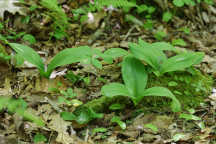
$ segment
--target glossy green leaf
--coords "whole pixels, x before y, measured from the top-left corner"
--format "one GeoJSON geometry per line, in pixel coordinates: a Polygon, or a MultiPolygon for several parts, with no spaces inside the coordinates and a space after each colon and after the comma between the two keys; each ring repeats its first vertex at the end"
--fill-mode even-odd
{"type": "Polygon", "coordinates": [[[163,52],[157,49],[153,48],[152,48],[151,44],[146,44],[145,42],[145,45],[140,45],[139,43],[139,45],[135,43],[129,43],[129,47],[132,54],[137,58],[141,60],[143,60],[148,64],[155,70],[158,70],[162,62],[165,58],[166,56],[162,53],[163,52]]]}
{"type": "Polygon", "coordinates": [[[48,66],[47,71],[47,77],[49,77],[51,73],[56,67],[65,65],[81,61],[92,56],[92,52],[90,47],[86,46],[80,46],[82,47],[75,48],[71,48],[65,49],[57,54],[52,60],[48,66]]]}
{"type": "Polygon", "coordinates": [[[177,112],[181,110],[181,105],[179,101],[177,99],[172,93],[171,91],[166,88],[162,87],[151,87],[153,88],[146,89],[137,99],[138,101],[142,100],[143,97],[148,96],[161,96],[166,97],[172,99],[171,107],[174,112],[177,112]]]}
{"type": "Polygon", "coordinates": [[[122,65],[122,76],[126,87],[131,96],[135,97],[140,95],[141,94],[142,94],[145,89],[147,82],[147,77],[148,79],[147,73],[145,69],[145,67],[142,62],[134,57],[130,56],[124,58],[122,65]]]}
{"type": "Polygon", "coordinates": [[[107,50],[103,53],[110,56],[113,58],[113,59],[127,55],[129,53],[127,51],[121,48],[111,48],[107,50]]]}
{"type": "Polygon", "coordinates": [[[178,52],[177,51],[177,49],[169,43],[165,42],[154,42],[156,43],[152,43],[151,46],[152,47],[153,47],[158,50],[165,51],[165,50],[170,51],[178,52]]]}
{"type": "Polygon", "coordinates": [[[41,73],[43,73],[45,69],[44,70],[44,65],[43,60],[42,60],[37,52],[31,48],[25,45],[14,43],[9,43],[10,46],[21,56],[27,61],[34,65],[38,68],[41,73]]]}
{"type": "Polygon", "coordinates": [[[111,83],[103,86],[101,91],[103,95],[104,95],[108,97],[121,96],[126,96],[130,97],[130,95],[126,87],[125,86],[125,85],[118,83],[111,83]]]}
{"type": "Polygon", "coordinates": [[[163,64],[161,68],[161,72],[162,74],[168,72],[181,70],[185,70],[184,69],[189,67],[195,64],[197,64],[201,62],[204,56],[204,53],[200,52],[195,52],[197,53],[191,52],[186,52],[188,53],[183,53],[170,58],[166,61],[163,64]]]}

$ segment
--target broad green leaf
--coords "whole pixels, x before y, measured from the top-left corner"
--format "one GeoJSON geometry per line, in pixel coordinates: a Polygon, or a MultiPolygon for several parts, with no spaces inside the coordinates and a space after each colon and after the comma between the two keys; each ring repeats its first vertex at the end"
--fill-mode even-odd
{"type": "Polygon", "coordinates": [[[86,46],[80,46],[82,47],[75,48],[71,48],[65,49],[57,54],[52,60],[48,66],[47,71],[47,77],[49,77],[51,73],[56,67],[65,65],[73,63],[82,61],[83,60],[92,56],[92,52],[90,47],[86,46]]]}
{"type": "Polygon", "coordinates": [[[144,97],[147,96],[160,96],[167,97],[171,99],[172,99],[171,107],[174,112],[177,112],[181,110],[181,105],[180,103],[172,93],[171,91],[166,88],[162,87],[154,87],[147,89],[144,91],[143,91],[142,95],[141,95],[137,98],[138,102],[144,97]]]}
{"type": "Polygon", "coordinates": [[[103,53],[106,55],[108,55],[114,59],[120,57],[127,55],[129,53],[127,51],[121,48],[111,48],[107,50],[103,53]]]}
{"type": "Polygon", "coordinates": [[[162,53],[163,52],[157,49],[153,48],[152,48],[151,44],[140,45],[139,43],[139,45],[135,43],[129,43],[129,46],[130,50],[135,57],[141,60],[143,60],[148,64],[155,70],[159,70],[160,66],[163,61],[163,60],[165,57],[166,56],[162,53]]]}
{"type": "Polygon", "coordinates": [[[132,56],[128,56],[123,60],[122,67],[122,76],[126,87],[131,96],[135,97],[140,95],[141,94],[142,94],[145,89],[147,82],[147,73],[145,69],[145,67],[141,61],[132,56]]]}
{"type": "Polygon", "coordinates": [[[184,70],[184,69],[189,67],[195,64],[197,64],[201,62],[204,56],[204,53],[199,52],[193,53],[195,52],[186,52],[188,53],[183,53],[170,58],[162,64],[161,71],[162,74],[168,72],[180,70],[184,70]]]}
{"type": "Polygon", "coordinates": [[[112,123],[117,123],[122,129],[126,129],[126,123],[122,121],[121,121],[120,117],[116,116],[114,116],[111,120],[112,123]]]}
{"type": "Polygon", "coordinates": [[[101,93],[105,96],[109,97],[120,96],[126,96],[130,97],[130,95],[126,87],[125,86],[125,85],[118,83],[109,83],[111,84],[104,85],[102,88],[101,93]]]}
{"type": "Polygon", "coordinates": [[[10,46],[21,56],[27,61],[34,65],[38,68],[41,73],[45,72],[44,71],[44,65],[43,60],[42,60],[37,52],[31,48],[25,45],[14,43],[9,43],[10,46]]]}
{"type": "Polygon", "coordinates": [[[169,43],[165,42],[154,42],[156,43],[152,43],[151,46],[158,50],[165,51],[165,50],[170,51],[178,52],[176,51],[178,50],[169,43]]]}

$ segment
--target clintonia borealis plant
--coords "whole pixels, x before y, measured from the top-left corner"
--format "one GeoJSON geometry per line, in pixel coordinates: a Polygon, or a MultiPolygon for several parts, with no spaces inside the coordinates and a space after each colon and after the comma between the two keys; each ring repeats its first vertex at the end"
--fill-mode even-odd
{"type": "Polygon", "coordinates": [[[180,103],[174,95],[167,88],[161,87],[154,87],[146,89],[148,74],[145,69],[145,67],[140,60],[139,60],[132,56],[126,56],[123,61],[122,66],[122,75],[124,83],[125,84],[117,83],[111,83],[104,86],[103,86],[101,91],[103,95],[104,95],[111,98],[115,96],[125,96],[130,98],[136,106],[145,96],[163,96],[172,99],[172,101],[171,105],[172,111],[176,112],[181,110],[181,106],[180,103]]]}
{"type": "Polygon", "coordinates": [[[164,42],[158,42],[151,44],[145,42],[140,39],[138,44],[134,43],[129,43],[129,47],[131,52],[134,56],[135,57],[141,60],[143,60],[149,65],[153,68],[153,72],[158,76],[160,76],[167,72],[169,72],[183,70],[195,64],[199,64],[202,60],[204,56],[204,53],[200,52],[183,52],[172,57],[168,58],[167,57],[163,51],[166,50],[173,51],[177,51],[173,46],[168,43],[164,42]]]}
{"type": "Polygon", "coordinates": [[[41,75],[47,78],[49,78],[53,70],[57,67],[69,64],[86,60],[86,61],[90,61],[93,65],[97,67],[102,68],[102,66],[99,60],[96,59],[100,56],[97,56],[97,54],[103,56],[103,54],[95,50],[94,50],[87,46],[82,46],[75,48],[68,48],[63,50],[56,55],[48,65],[46,68],[45,63],[44,65],[43,61],[37,52],[31,48],[25,45],[14,43],[9,43],[9,44],[17,53],[19,55],[25,60],[29,62],[37,67],[41,75]]]}

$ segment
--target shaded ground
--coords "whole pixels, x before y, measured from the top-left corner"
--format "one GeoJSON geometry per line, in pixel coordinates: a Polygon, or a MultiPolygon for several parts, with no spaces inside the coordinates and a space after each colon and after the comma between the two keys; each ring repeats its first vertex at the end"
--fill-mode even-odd
{"type": "MultiPolygon", "coordinates": [[[[151,105],[134,107],[130,102],[126,101],[126,107],[124,110],[112,111],[108,109],[104,111],[99,111],[104,113],[104,118],[94,120],[86,124],[79,124],[74,121],[64,121],[60,116],[59,111],[66,111],[73,112],[77,105],[58,104],[57,97],[64,95],[59,91],[65,91],[69,88],[73,89],[77,96],[76,98],[84,103],[101,97],[100,89],[105,83],[121,81],[121,72],[118,64],[123,59],[119,58],[112,65],[104,64],[102,71],[90,65],[74,64],[58,68],[55,72],[70,71],[75,75],[68,79],[65,75],[61,75],[49,80],[41,77],[35,67],[26,63],[20,67],[16,67],[13,59],[9,62],[2,61],[0,65],[0,95],[17,98],[23,98],[28,104],[28,112],[41,117],[45,123],[44,127],[37,126],[35,123],[28,122],[18,115],[9,113],[6,109],[0,112],[0,144],[33,143],[35,136],[40,133],[46,137],[48,143],[55,144],[60,143],[67,144],[71,143],[75,144],[96,143],[112,144],[116,143],[123,144],[159,144],[168,143],[191,144],[216,144],[216,93],[206,92],[205,99],[201,104],[194,109],[192,108],[184,109],[183,114],[190,114],[197,117],[181,118],[179,117],[181,113],[173,113],[164,105],[151,105]],[[122,121],[127,124],[127,128],[123,130],[117,125],[110,122],[111,118],[115,115],[119,115],[122,121]]],[[[148,42],[153,42],[158,41],[154,36],[157,31],[164,31],[167,35],[162,40],[169,42],[175,39],[181,38],[186,42],[186,46],[175,46],[180,49],[184,49],[196,51],[203,51],[206,55],[202,63],[198,67],[203,74],[208,74],[215,78],[216,62],[215,55],[216,43],[216,39],[215,35],[216,31],[216,9],[215,5],[201,5],[191,9],[181,10],[185,16],[180,17],[174,16],[169,23],[161,22],[160,18],[155,18],[153,22],[154,26],[152,30],[145,30],[135,23],[128,23],[124,21],[124,14],[119,11],[111,13],[105,12],[97,12],[93,23],[88,23],[81,25],[77,22],[71,21],[68,33],[69,37],[61,40],[56,40],[48,35],[48,32],[52,31],[50,26],[51,20],[47,19],[40,14],[47,10],[40,8],[32,12],[28,11],[27,16],[30,16],[30,23],[24,23],[21,22],[26,16],[19,15],[5,14],[4,22],[4,29],[1,30],[1,34],[5,36],[18,37],[8,41],[26,44],[38,51],[43,58],[48,62],[55,55],[64,48],[75,47],[83,45],[88,45],[103,51],[110,48],[120,47],[128,50],[128,42],[135,42],[140,38],[148,42]],[[24,32],[34,35],[37,41],[33,45],[17,36],[20,32],[24,32]],[[179,29],[183,27],[191,29],[189,35],[179,29]],[[15,34],[9,31],[15,32],[15,34]]],[[[67,2],[63,1],[62,5],[68,16],[73,17],[68,8],[75,8],[83,2],[67,2]]],[[[6,45],[0,41],[1,46],[5,49],[8,54],[13,54],[13,51],[6,45]]]]}

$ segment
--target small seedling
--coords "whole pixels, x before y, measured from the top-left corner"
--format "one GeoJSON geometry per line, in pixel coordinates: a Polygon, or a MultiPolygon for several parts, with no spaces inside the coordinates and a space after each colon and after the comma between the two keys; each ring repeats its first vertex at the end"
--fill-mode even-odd
{"type": "Polygon", "coordinates": [[[136,106],[145,96],[163,96],[172,99],[171,107],[174,112],[180,111],[181,107],[180,103],[179,102],[176,98],[167,88],[161,87],[154,87],[146,89],[145,90],[146,87],[148,75],[142,62],[135,58],[131,56],[126,56],[122,64],[122,75],[125,85],[124,85],[120,83],[111,83],[104,86],[103,86],[101,91],[103,95],[112,98],[115,96],[125,96],[130,98],[136,106]]]}

